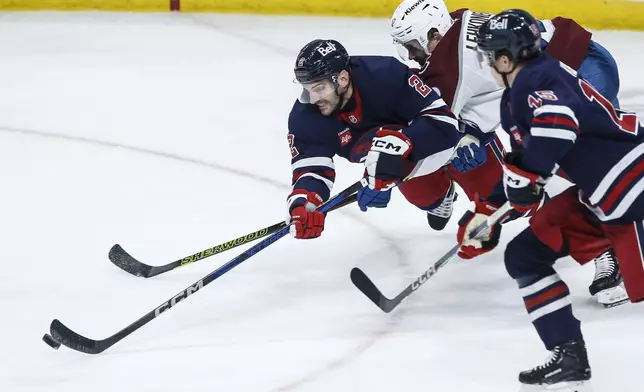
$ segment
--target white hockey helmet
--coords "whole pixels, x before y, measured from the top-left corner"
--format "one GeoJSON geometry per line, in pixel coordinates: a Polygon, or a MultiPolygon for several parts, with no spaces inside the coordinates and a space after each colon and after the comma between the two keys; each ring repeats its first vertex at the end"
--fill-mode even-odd
{"type": "Polygon", "coordinates": [[[395,10],[391,20],[391,35],[396,46],[399,54],[403,60],[408,61],[412,57],[418,58],[418,53],[413,54],[420,51],[424,61],[428,58],[430,54],[428,50],[428,32],[433,28],[437,29],[438,33],[444,35],[454,22],[443,0],[404,0],[395,10]]]}

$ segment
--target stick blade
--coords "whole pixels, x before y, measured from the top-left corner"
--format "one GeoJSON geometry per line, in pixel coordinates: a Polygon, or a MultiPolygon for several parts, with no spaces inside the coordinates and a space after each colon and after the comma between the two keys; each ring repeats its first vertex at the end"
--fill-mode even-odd
{"type": "Polygon", "coordinates": [[[87,338],[73,331],[67,327],[61,322],[55,318],[50,325],[50,335],[58,342],[73,350],[89,354],[99,354],[109,347],[105,341],[98,341],[87,338]]]}
{"type": "Polygon", "coordinates": [[[352,268],[350,275],[351,279],[354,285],[377,306],[384,312],[389,313],[394,308],[390,304],[392,301],[385,297],[382,293],[366,275],[363,271],[358,268],[352,268]]]}
{"type": "Polygon", "coordinates": [[[150,276],[150,271],[152,267],[137,260],[125,251],[119,244],[115,244],[110,250],[108,256],[112,263],[121,269],[135,276],[147,278],[150,276]]]}

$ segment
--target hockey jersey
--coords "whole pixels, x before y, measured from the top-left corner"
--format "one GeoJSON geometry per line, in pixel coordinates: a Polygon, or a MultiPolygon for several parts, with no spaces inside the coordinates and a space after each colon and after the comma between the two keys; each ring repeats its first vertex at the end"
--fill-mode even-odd
{"type": "MultiPolygon", "coordinates": [[[[450,14],[454,22],[436,47],[428,61],[419,73],[426,83],[439,89],[444,100],[451,108],[456,117],[476,124],[484,132],[493,132],[500,123],[498,108],[503,89],[496,84],[491,69],[487,63],[480,58],[476,49],[476,37],[479,27],[492,17],[492,14],[471,11],[467,9],[460,9],[450,14]]],[[[577,70],[586,56],[592,35],[572,20],[558,17],[551,20],[540,20],[542,37],[547,53],[567,64],[577,70]]]]}
{"type": "Polygon", "coordinates": [[[289,131],[288,138],[292,159],[292,183],[294,191],[301,190],[318,193],[324,200],[329,198],[335,176],[333,157],[337,155],[353,162],[360,162],[369,150],[376,128],[385,125],[394,125],[412,140],[413,148],[409,160],[409,178],[431,173],[448,163],[459,140],[458,123],[449,108],[435,89],[431,88],[406,66],[393,57],[367,56],[353,56],[350,61],[350,73],[353,90],[352,96],[337,116],[326,117],[321,114],[317,106],[296,101],[290,114],[288,124],[289,131]]]}
{"type": "Polygon", "coordinates": [[[504,91],[501,104],[502,127],[512,135],[513,150],[523,149],[522,168],[547,178],[560,169],[581,189],[581,199],[597,216],[602,221],[630,221],[644,218],[644,131],[640,122],[635,114],[615,109],[607,99],[601,95],[589,84],[578,76],[573,69],[549,56],[545,55],[530,62],[519,72],[510,89],[504,91]]]}

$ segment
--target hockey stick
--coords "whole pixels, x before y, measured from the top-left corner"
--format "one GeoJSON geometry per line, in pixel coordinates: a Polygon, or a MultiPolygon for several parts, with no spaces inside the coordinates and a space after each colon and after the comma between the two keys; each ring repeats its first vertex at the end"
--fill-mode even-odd
{"type": "MultiPolygon", "coordinates": [[[[358,268],[353,268],[350,275],[353,284],[377,306],[386,313],[390,312],[395,308],[407,297],[414,292],[440,269],[450,261],[457,253],[461,244],[455,246],[432,265],[400,293],[393,299],[386,298],[382,293],[368,277],[363,271],[358,268]]],[[[509,203],[505,203],[504,205],[491,215],[480,225],[473,231],[470,238],[475,238],[481,235],[502,218],[512,209],[509,203]]]]}
{"type": "MultiPolygon", "coordinates": [[[[285,236],[289,233],[290,224],[247,250],[192,285],[188,287],[136,321],[110,337],[100,340],[93,340],[80,335],[67,327],[55,318],[50,325],[50,333],[54,340],[74,350],[90,354],[96,354],[101,353],[171,308],[179,302],[193,294],[246,260],[285,236]]],[[[362,186],[360,182],[357,182],[328,200],[328,201],[319,207],[320,211],[325,212],[359,190],[362,186]]]]}
{"type": "MultiPolygon", "coordinates": [[[[286,222],[280,222],[218,245],[164,265],[158,266],[153,266],[140,262],[123,249],[119,244],[115,244],[109,251],[109,258],[112,263],[123,270],[133,275],[146,278],[153,277],[183,266],[223,252],[273,234],[286,227],[286,222]]],[[[334,206],[329,208],[328,212],[341,208],[356,201],[357,199],[357,193],[348,197],[334,206]]]]}

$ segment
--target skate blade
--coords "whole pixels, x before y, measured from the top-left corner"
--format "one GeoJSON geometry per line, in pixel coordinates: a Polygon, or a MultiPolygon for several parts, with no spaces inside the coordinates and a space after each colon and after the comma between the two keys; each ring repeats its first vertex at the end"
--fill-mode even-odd
{"type": "Polygon", "coordinates": [[[593,392],[592,386],[589,381],[581,381],[577,382],[563,382],[555,384],[549,385],[523,385],[519,391],[520,392],[593,392]]]}
{"type": "Polygon", "coordinates": [[[629,297],[622,284],[614,287],[600,292],[596,294],[597,302],[605,308],[610,308],[621,305],[629,301],[629,297]]]}

